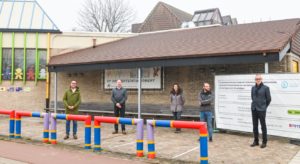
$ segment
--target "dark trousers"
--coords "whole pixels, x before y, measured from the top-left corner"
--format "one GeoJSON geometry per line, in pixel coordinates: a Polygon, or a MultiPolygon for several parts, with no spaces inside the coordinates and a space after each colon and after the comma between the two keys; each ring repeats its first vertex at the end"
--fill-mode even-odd
{"type": "MultiPolygon", "coordinates": [[[[117,117],[125,117],[125,104],[121,104],[122,108],[117,108],[115,105],[114,110],[114,116],[117,117]]],[[[118,131],[118,124],[116,124],[114,125],[115,131],[118,131]]],[[[125,124],[122,124],[121,127],[122,127],[122,131],[125,131],[125,124]]]]}
{"type": "MultiPolygon", "coordinates": [[[[180,120],[181,118],[181,113],[183,112],[179,111],[181,112],[172,112],[173,114],[173,119],[176,120],[180,120]]],[[[180,131],[180,129],[178,128],[176,128],[176,131],[180,131]]]]}
{"type": "Polygon", "coordinates": [[[263,143],[267,144],[267,130],[265,118],[266,116],[266,111],[262,111],[252,110],[252,114],[253,130],[254,138],[254,142],[259,143],[259,138],[258,125],[258,121],[260,121],[262,133],[263,143]]]}
{"type": "Polygon", "coordinates": [[[67,120],[66,123],[66,134],[69,135],[70,131],[70,122],[72,121],[73,123],[73,135],[76,135],[77,131],[77,121],[72,120],[67,120]]]}

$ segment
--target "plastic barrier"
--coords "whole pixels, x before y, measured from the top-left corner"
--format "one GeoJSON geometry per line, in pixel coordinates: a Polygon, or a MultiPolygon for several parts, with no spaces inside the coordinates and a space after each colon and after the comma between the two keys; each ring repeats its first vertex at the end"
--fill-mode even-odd
{"type": "Polygon", "coordinates": [[[135,119],[127,118],[113,117],[95,116],[94,119],[94,150],[97,151],[101,151],[101,123],[119,124],[136,125],[137,125],[136,131],[137,135],[136,142],[136,153],[137,157],[142,157],[144,156],[143,147],[143,119],[135,119]]]}
{"type": "Polygon", "coordinates": [[[85,149],[91,149],[91,116],[89,115],[80,115],[62,114],[58,114],[52,113],[50,119],[51,124],[50,129],[50,135],[51,137],[50,142],[53,144],[57,144],[57,124],[56,119],[67,120],[84,121],[85,123],[85,149]]]}
{"type": "Polygon", "coordinates": [[[208,164],[208,150],[207,135],[208,137],[206,123],[204,122],[181,121],[163,120],[147,120],[147,130],[148,150],[148,158],[150,158],[154,159],[156,154],[155,153],[154,131],[154,126],[160,127],[179,128],[199,129],[200,141],[200,163],[203,164],[208,164]]]}
{"type": "Polygon", "coordinates": [[[7,115],[9,115],[10,120],[9,121],[9,138],[14,138],[14,132],[15,116],[15,110],[0,110],[0,114],[7,115]]]}
{"type": "Polygon", "coordinates": [[[44,125],[43,136],[43,141],[44,143],[48,143],[49,141],[49,115],[48,113],[32,112],[16,111],[15,113],[16,129],[15,138],[21,138],[21,127],[22,129],[21,121],[22,117],[32,117],[43,118],[44,125]]]}

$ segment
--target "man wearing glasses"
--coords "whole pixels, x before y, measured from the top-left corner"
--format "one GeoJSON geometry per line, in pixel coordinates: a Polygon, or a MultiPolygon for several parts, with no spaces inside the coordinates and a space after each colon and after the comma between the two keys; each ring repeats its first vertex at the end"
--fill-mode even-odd
{"type": "MultiPolygon", "coordinates": [[[[64,95],[63,100],[65,108],[65,113],[68,114],[78,114],[78,109],[81,102],[81,98],[79,88],[76,81],[71,81],[70,87],[67,90],[64,95]]],[[[66,123],[66,136],[64,137],[65,141],[67,139],[69,139],[70,127],[70,120],[67,120],[66,123]]],[[[76,139],[77,139],[77,121],[73,120],[73,138],[76,139]]]]}
{"type": "Polygon", "coordinates": [[[254,142],[249,146],[254,147],[259,145],[258,120],[259,121],[260,121],[262,133],[262,139],[263,139],[262,143],[261,148],[265,148],[267,144],[267,131],[265,119],[266,117],[266,111],[271,101],[271,96],[269,87],[263,84],[262,80],[262,76],[258,73],[255,77],[255,86],[252,87],[251,93],[252,103],[251,105],[252,117],[253,126],[254,142]]]}

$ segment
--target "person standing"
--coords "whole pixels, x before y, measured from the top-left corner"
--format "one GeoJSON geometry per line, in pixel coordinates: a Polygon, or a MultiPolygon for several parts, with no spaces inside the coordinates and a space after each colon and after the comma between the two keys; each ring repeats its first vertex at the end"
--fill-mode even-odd
{"type": "MultiPolygon", "coordinates": [[[[185,102],[184,95],[183,97],[183,92],[179,85],[178,84],[174,84],[170,92],[170,108],[173,114],[174,120],[179,120],[181,119],[182,109],[183,111],[183,106],[185,102]]],[[[177,128],[176,129],[175,133],[180,133],[181,131],[181,129],[177,128]]]]}
{"type": "MultiPolygon", "coordinates": [[[[65,93],[63,99],[63,101],[65,109],[65,113],[68,114],[78,114],[78,109],[81,102],[81,97],[80,93],[79,88],[76,81],[72,81],[69,88],[65,93]]],[[[72,119],[73,125],[73,138],[75,139],[79,138],[77,136],[77,121],[73,120],[72,119]]],[[[70,128],[70,124],[71,120],[66,120],[66,135],[64,138],[65,140],[69,138],[70,128]]]]}
{"type": "MultiPolygon", "coordinates": [[[[125,117],[125,103],[127,99],[127,93],[126,89],[122,87],[122,82],[121,80],[117,80],[117,84],[116,88],[112,89],[112,94],[111,99],[113,103],[114,107],[114,116],[117,117],[125,117]]],[[[114,126],[115,132],[114,130],[113,134],[117,134],[118,132],[118,124],[115,124],[114,126]]],[[[122,134],[126,134],[125,127],[125,125],[123,124],[121,125],[122,129],[122,134]]]]}
{"type": "Polygon", "coordinates": [[[255,86],[252,87],[251,94],[252,101],[251,105],[252,119],[253,126],[254,142],[249,146],[254,147],[259,145],[258,121],[260,121],[262,133],[262,139],[263,139],[262,143],[261,148],[265,148],[267,145],[267,130],[265,118],[266,118],[266,112],[268,107],[271,102],[271,96],[269,87],[263,84],[262,80],[262,76],[258,73],[255,77],[255,86]]]}
{"type": "Polygon", "coordinates": [[[210,85],[209,83],[205,83],[203,84],[203,88],[200,92],[198,97],[199,101],[200,109],[200,121],[206,122],[207,124],[209,137],[209,141],[212,142],[213,131],[212,122],[212,116],[213,108],[214,96],[211,90],[210,85]]]}

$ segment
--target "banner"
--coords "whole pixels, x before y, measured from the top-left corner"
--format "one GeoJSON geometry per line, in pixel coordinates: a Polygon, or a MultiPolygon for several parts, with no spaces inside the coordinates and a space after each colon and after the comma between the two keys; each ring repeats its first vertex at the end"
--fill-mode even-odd
{"type": "MultiPolygon", "coordinates": [[[[116,87],[116,83],[118,79],[122,80],[122,85],[124,88],[133,89],[137,89],[138,81],[138,70],[136,69],[114,69],[112,70],[105,70],[105,77],[104,81],[105,89],[111,89],[116,87]]],[[[156,67],[152,68],[145,68],[141,69],[142,79],[142,89],[161,89],[161,68],[159,67],[156,67]]]]}
{"type": "MultiPolygon", "coordinates": [[[[263,83],[268,86],[270,89],[272,100],[270,105],[267,110],[266,121],[268,134],[278,136],[300,139],[300,74],[263,74],[263,83]]],[[[215,115],[217,128],[241,131],[246,132],[252,132],[253,126],[252,127],[251,106],[251,89],[255,84],[255,74],[251,75],[229,75],[215,76],[215,115]]]]}

